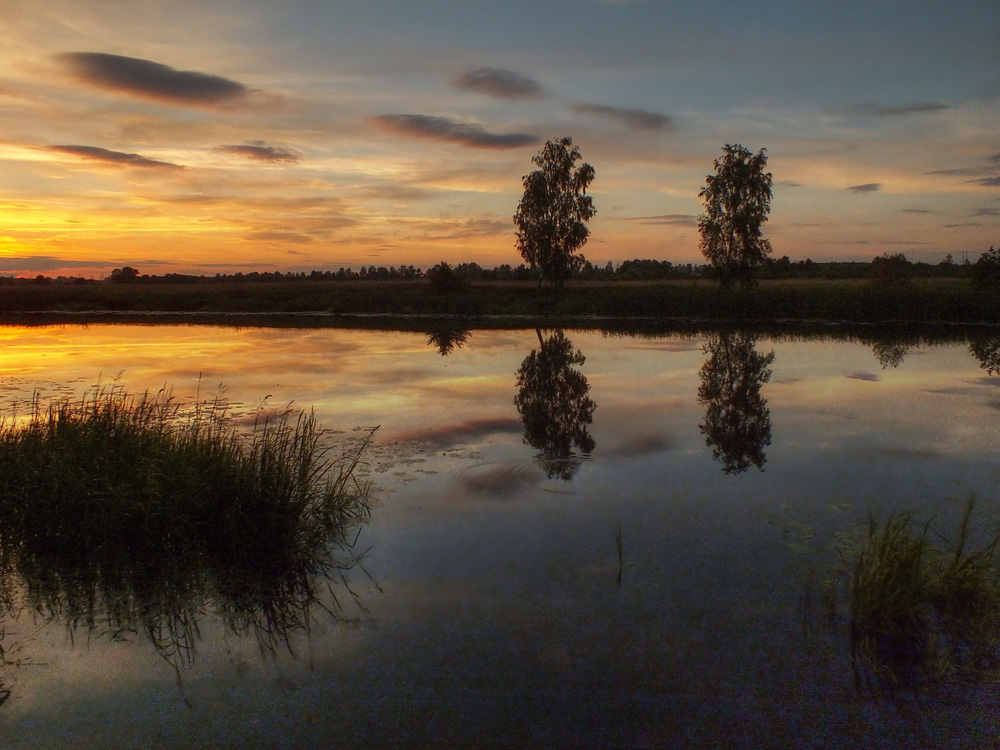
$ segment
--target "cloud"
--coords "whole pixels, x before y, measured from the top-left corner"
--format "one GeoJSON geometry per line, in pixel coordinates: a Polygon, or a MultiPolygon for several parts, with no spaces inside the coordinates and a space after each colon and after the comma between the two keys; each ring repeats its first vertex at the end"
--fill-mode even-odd
{"type": "Polygon", "coordinates": [[[987,161],[1000,164],[1000,153],[998,153],[987,157],[987,161]]]}
{"type": "Polygon", "coordinates": [[[176,164],[150,159],[137,154],[114,151],[98,147],[79,145],[52,145],[47,149],[58,152],[69,154],[96,161],[124,166],[130,166],[148,168],[155,168],[175,170],[185,168],[176,164]]]}
{"type": "Polygon", "coordinates": [[[856,371],[846,376],[849,378],[865,381],[873,382],[877,382],[880,380],[879,376],[873,373],[860,371],[856,371]]]}
{"type": "Polygon", "coordinates": [[[946,110],[950,107],[944,104],[927,102],[919,102],[893,107],[880,107],[873,105],[862,105],[855,108],[852,111],[859,114],[870,115],[880,117],[894,117],[911,115],[916,114],[924,114],[946,110]]]}
{"type": "Polygon", "coordinates": [[[848,187],[845,189],[855,193],[875,192],[879,190],[881,186],[881,183],[868,183],[848,187]]]}
{"type": "Polygon", "coordinates": [[[246,239],[256,241],[263,241],[286,242],[301,244],[309,244],[314,242],[313,238],[307,235],[295,232],[281,231],[262,231],[249,234],[245,236],[246,239]]]}
{"type": "Polygon", "coordinates": [[[426,237],[430,240],[444,240],[467,239],[479,237],[489,237],[503,235],[512,231],[510,220],[480,219],[469,219],[458,223],[453,228],[434,236],[426,237]]]}
{"type": "Polygon", "coordinates": [[[698,226],[698,217],[695,215],[677,214],[664,215],[643,217],[624,217],[623,220],[646,225],[665,225],[694,227],[698,226]]]}
{"type": "Polygon", "coordinates": [[[667,130],[674,128],[674,118],[668,115],[637,109],[621,108],[605,105],[586,103],[578,103],[573,105],[574,112],[590,114],[616,120],[630,128],[640,130],[667,130]]]}
{"type": "Polygon", "coordinates": [[[930,214],[934,213],[933,211],[926,209],[903,209],[901,213],[908,214],[930,214]]]}
{"type": "Polygon", "coordinates": [[[541,139],[535,135],[519,133],[499,134],[490,133],[477,125],[458,122],[448,118],[411,114],[387,114],[372,118],[376,125],[389,132],[397,135],[451,143],[473,148],[494,149],[510,149],[538,143],[541,139]]]}
{"type": "Polygon", "coordinates": [[[110,54],[89,52],[72,52],[58,56],[76,76],[85,82],[99,88],[175,104],[202,106],[214,106],[244,99],[251,92],[242,84],[223,77],[192,71],[182,71],[163,64],[143,59],[110,54]]]}
{"type": "Polygon", "coordinates": [[[1000,176],[996,176],[973,180],[970,182],[984,186],[993,187],[1000,187],[1000,176]]]}
{"type": "Polygon", "coordinates": [[[262,141],[253,141],[245,145],[223,145],[216,147],[214,151],[242,157],[255,161],[270,163],[296,163],[300,160],[298,154],[290,150],[268,145],[262,141]]]}
{"type": "Polygon", "coordinates": [[[1000,208],[994,207],[982,207],[984,208],[977,209],[974,214],[976,216],[1000,216],[1000,208]]]}
{"type": "Polygon", "coordinates": [[[540,98],[544,92],[543,87],[536,81],[509,70],[489,68],[481,68],[464,73],[452,81],[453,85],[459,88],[484,94],[497,98],[512,100],[540,98]]]}
{"type": "Polygon", "coordinates": [[[0,259],[0,273],[37,272],[56,269],[71,268],[111,267],[113,264],[105,260],[70,260],[48,256],[5,256],[0,259]]]}
{"type": "Polygon", "coordinates": [[[926,175],[961,176],[971,176],[981,174],[983,174],[985,170],[978,168],[954,168],[950,169],[934,170],[923,173],[926,175]]]}

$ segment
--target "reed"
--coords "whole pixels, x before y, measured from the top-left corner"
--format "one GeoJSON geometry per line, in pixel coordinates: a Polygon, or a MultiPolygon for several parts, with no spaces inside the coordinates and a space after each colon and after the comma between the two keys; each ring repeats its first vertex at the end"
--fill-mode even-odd
{"type": "Polygon", "coordinates": [[[848,594],[850,650],[856,681],[864,690],[893,691],[904,688],[917,690],[955,680],[973,681],[995,672],[1000,654],[1000,567],[997,552],[1000,536],[972,549],[969,543],[974,499],[967,501],[954,538],[950,541],[931,532],[931,522],[918,523],[910,513],[894,512],[880,523],[870,516],[867,533],[855,551],[850,569],[848,594]]]}
{"type": "Polygon", "coordinates": [[[354,452],[333,456],[312,413],[289,413],[273,419],[259,418],[248,432],[234,426],[224,401],[201,402],[186,410],[165,391],[132,396],[115,386],[97,388],[77,400],[67,399],[45,405],[36,395],[24,416],[10,415],[0,423],[0,569],[9,600],[13,590],[22,608],[114,637],[137,630],[144,631],[163,656],[175,664],[192,657],[200,619],[209,608],[219,613],[232,631],[255,634],[265,651],[286,643],[291,631],[308,626],[311,607],[319,601],[320,586],[334,573],[356,565],[363,556],[353,549],[357,533],[368,514],[368,486],[357,479],[356,470],[371,436],[354,452]]]}

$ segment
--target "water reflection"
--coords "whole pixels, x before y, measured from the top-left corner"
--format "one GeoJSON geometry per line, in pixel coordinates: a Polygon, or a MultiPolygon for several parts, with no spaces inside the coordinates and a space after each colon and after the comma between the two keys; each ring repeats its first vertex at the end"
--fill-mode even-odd
{"type": "Polygon", "coordinates": [[[451,353],[456,349],[461,349],[471,336],[471,332],[467,330],[455,329],[441,329],[434,331],[428,332],[428,345],[436,347],[441,356],[446,356],[451,353]]]}
{"type": "Polygon", "coordinates": [[[713,447],[713,457],[722,462],[725,474],[743,473],[752,465],[762,470],[766,459],[764,447],[771,444],[771,421],[766,399],[761,394],[761,386],[770,380],[772,372],[769,366],[773,363],[775,356],[773,351],[765,355],[756,350],[757,335],[740,332],[709,333],[703,348],[708,357],[699,372],[698,403],[706,407],[704,420],[699,426],[700,432],[706,436],[706,445],[713,447]]]}
{"type": "Polygon", "coordinates": [[[896,369],[903,363],[910,350],[910,346],[901,342],[889,340],[876,341],[872,346],[872,352],[883,369],[896,369]]]}
{"type": "MultiPolygon", "coordinates": [[[[367,489],[361,489],[334,512],[313,514],[299,524],[294,539],[281,532],[280,524],[249,517],[241,523],[245,534],[201,544],[198,532],[161,534],[157,519],[147,521],[148,539],[140,533],[129,541],[103,544],[91,538],[90,527],[117,523],[114,519],[63,519],[57,524],[81,538],[68,544],[38,531],[47,523],[0,523],[0,661],[3,665],[3,623],[29,616],[39,623],[58,622],[67,626],[71,638],[78,631],[106,640],[127,640],[140,633],[175,670],[193,662],[203,626],[216,623],[232,634],[254,639],[263,654],[273,654],[279,648],[291,649],[292,637],[309,630],[317,610],[336,616],[343,597],[358,601],[346,578],[349,570],[361,566],[368,551],[355,546],[368,514],[367,489]]],[[[0,704],[6,693],[0,680],[0,704]]]]}
{"type": "Polygon", "coordinates": [[[970,351],[989,375],[1000,375],[1000,337],[995,337],[991,338],[983,338],[972,341],[970,345],[970,351]]]}
{"type": "Polygon", "coordinates": [[[524,425],[524,441],[532,447],[540,451],[539,460],[549,478],[571,479],[582,463],[574,452],[574,446],[587,457],[597,445],[586,427],[592,423],[596,404],[588,395],[590,387],[586,377],[573,365],[584,365],[585,357],[559,329],[547,338],[536,328],[540,348],[533,351],[525,358],[517,372],[517,392],[514,401],[524,425]]]}

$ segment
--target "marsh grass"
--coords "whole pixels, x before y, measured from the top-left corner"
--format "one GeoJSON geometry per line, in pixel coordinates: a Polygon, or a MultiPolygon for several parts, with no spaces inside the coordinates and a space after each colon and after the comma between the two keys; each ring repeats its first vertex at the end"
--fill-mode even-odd
{"type": "Polygon", "coordinates": [[[368,488],[355,474],[371,435],[353,452],[333,456],[312,414],[288,413],[269,419],[261,414],[248,431],[236,428],[222,399],[197,404],[187,411],[165,391],[133,397],[117,386],[99,387],[78,399],[45,404],[36,395],[23,416],[12,414],[0,422],[0,576],[8,613],[32,612],[38,617],[64,620],[72,633],[81,626],[115,640],[142,631],[174,667],[192,659],[205,613],[219,615],[231,631],[255,636],[263,652],[288,645],[292,632],[310,628],[312,607],[324,607],[320,594],[329,589],[334,606],[339,605],[333,583],[365,556],[353,547],[368,512],[368,488]]]}
{"type": "Polygon", "coordinates": [[[853,546],[840,545],[841,575],[833,577],[822,599],[830,622],[837,622],[837,610],[846,604],[851,662],[858,687],[868,693],[891,694],[902,689],[916,692],[956,681],[977,681],[997,672],[1000,649],[1000,567],[997,552],[999,536],[974,549],[969,543],[974,499],[968,499],[952,540],[933,533],[930,520],[919,524],[910,512],[892,513],[881,523],[870,514],[867,533],[853,546]],[[840,600],[838,578],[846,588],[846,598],[840,600]]]}

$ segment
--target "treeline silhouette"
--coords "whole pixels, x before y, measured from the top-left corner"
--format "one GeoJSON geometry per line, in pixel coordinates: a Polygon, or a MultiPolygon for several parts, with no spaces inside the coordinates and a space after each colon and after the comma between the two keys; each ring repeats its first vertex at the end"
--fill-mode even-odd
{"type": "MultiPolygon", "coordinates": [[[[345,267],[334,270],[304,272],[258,271],[205,275],[170,273],[159,275],[146,275],[129,266],[114,269],[106,279],[97,280],[71,276],[48,277],[41,274],[32,279],[24,278],[0,277],[0,285],[25,284],[83,284],[107,282],[129,284],[270,283],[333,281],[402,281],[424,279],[432,270],[409,265],[378,266],[372,265],[356,269],[345,267]]],[[[787,256],[766,259],[758,273],[760,279],[866,279],[882,281],[888,273],[894,278],[975,278],[978,264],[953,262],[950,255],[941,263],[913,262],[898,254],[877,257],[871,262],[792,260],[787,256]]],[[[643,281],[681,279],[717,279],[718,270],[707,264],[680,264],[652,259],[631,259],[616,264],[611,262],[601,265],[586,261],[571,274],[573,279],[600,281],[643,281]]],[[[465,281],[537,281],[541,272],[522,264],[515,266],[506,263],[488,269],[473,261],[449,266],[451,273],[465,281]]]]}

